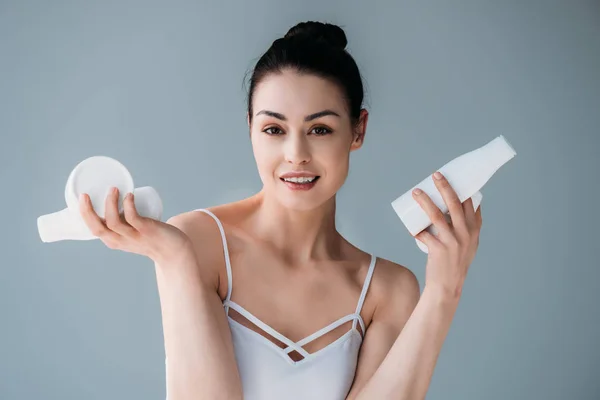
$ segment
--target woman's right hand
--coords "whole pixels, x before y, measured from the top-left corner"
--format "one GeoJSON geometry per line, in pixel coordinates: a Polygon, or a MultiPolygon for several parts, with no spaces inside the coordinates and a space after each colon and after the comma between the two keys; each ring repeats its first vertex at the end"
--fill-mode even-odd
{"type": "Polygon", "coordinates": [[[118,213],[118,205],[119,191],[114,187],[106,197],[105,212],[105,218],[98,217],[87,194],[82,194],[79,203],[81,216],[92,233],[96,236],[110,249],[115,249],[147,256],[154,261],[159,263],[166,260],[173,260],[188,256],[193,253],[193,247],[190,238],[182,231],[173,225],[139,215],[135,207],[133,193],[128,193],[123,202],[123,216],[118,213]]]}

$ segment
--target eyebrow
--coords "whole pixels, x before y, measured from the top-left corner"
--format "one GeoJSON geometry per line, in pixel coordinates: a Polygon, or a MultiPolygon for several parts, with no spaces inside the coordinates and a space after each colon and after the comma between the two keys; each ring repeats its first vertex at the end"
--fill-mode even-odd
{"type": "MultiPolygon", "coordinates": [[[[326,116],[334,116],[341,117],[338,113],[328,109],[312,114],[305,117],[304,122],[308,122],[321,117],[326,116]]],[[[287,118],[283,114],[267,110],[262,110],[255,115],[257,116],[263,114],[269,116],[279,119],[283,121],[287,121],[287,118]]]]}

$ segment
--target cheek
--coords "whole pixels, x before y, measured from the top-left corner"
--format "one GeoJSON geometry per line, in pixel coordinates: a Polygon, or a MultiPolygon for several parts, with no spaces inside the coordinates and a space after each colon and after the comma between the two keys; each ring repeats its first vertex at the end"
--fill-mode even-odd
{"type": "Polygon", "coordinates": [[[348,172],[349,162],[349,150],[342,144],[333,146],[320,153],[319,158],[319,162],[327,173],[328,179],[332,185],[337,186],[341,185],[345,180],[348,172]]]}
{"type": "Polygon", "coordinates": [[[277,166],[278,160],[278,152],[271,145],[270,147],[268,143],[262,142],[259,140],[252,140],[253,153],[260,177],[265,178],[272,175],[274,170],[277,166]]]}
{"type": "Polygon", "coordinates": [[[336,161],[334,166],[336,173],[336,177],[343,182],[346,178],[348,173],[349,167],[349,156],[348,152],[342,152],[336,157],[336,161]]]}

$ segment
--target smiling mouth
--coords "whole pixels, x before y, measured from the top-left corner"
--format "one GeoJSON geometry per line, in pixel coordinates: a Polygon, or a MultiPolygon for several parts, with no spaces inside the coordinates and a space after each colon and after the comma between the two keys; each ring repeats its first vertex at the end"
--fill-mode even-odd
{"type": "Polygon", "coordinates": [[[296,181],[291,180],[287,180],[284,178],[280,178],[280,180],[286,183],[299,184],[299,185],[306,184],[313,184],[321,177],[319,176],[315,176],[314,179],[310,180],[308,180],[300,178],[300,180],[296,181]]]}

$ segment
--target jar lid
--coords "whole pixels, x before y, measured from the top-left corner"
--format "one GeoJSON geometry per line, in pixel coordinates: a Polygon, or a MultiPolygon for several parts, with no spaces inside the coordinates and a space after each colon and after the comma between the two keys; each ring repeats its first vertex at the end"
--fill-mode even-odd
{"type": "Polygon", "coordinates": [[[89,195],[94,209],[100,218],[104,218],[105,212],[105,202],[111,188],[116,186],[119,190],[119,213],[123,212],[123,202],[125,195],[129,192],[133,192],[134,188],[133,178],[125,166],[115,159],[105,156],[94,156],[81,161],[73,170],[69,176],[65,190],[65,199],[68,207],[74,210],[78,210],[79,206],[79,197],[83,192],[89,195]]]}

